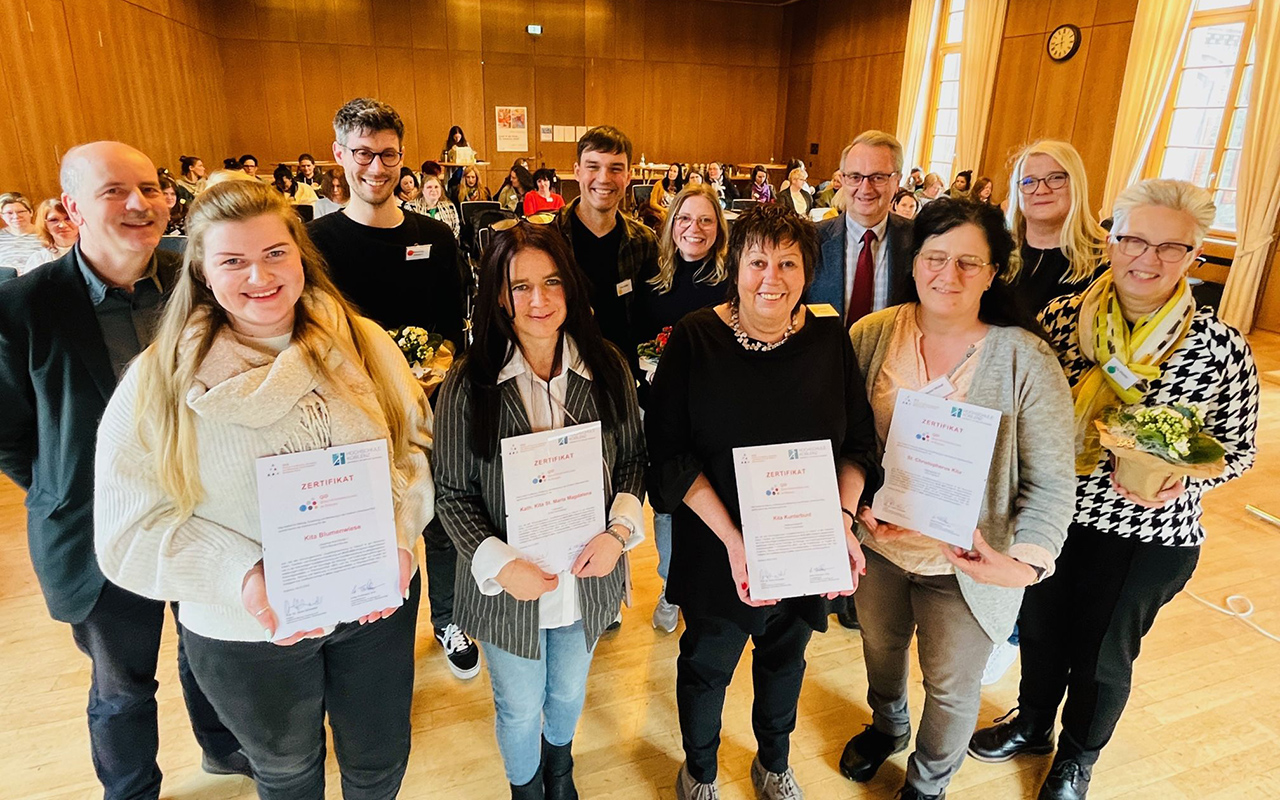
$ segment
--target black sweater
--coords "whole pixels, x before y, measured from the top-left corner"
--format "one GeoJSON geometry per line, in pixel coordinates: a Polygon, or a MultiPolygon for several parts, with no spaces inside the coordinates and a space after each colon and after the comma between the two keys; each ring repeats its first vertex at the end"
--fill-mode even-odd
{"type": "Polygon", "coordinates": [[[1021,248],[1022,267],[1014,284],[1015,295],[1024,303],[1024,309],[1032,317],[1037,316],[1049,305],[1050,301],[1060,296],[1079,294],[1092,283],[1097,274],[1091,275],[1081,281],[1063,283],[1063,276],[1069,272],[1071,265],[1065,253],[1059,248],[1041,250],[1024,243],[1021,248]]]}
{"type": "Polygon", "coordinates": [[[662,293],[649,282],[656,274],[656,268],[640,276],[636,289],[637,294],[634,313],[636,334],[640,343],[651,340],[665,327],[673,327],[686,315],[696,310],[724,302],[726,298],[726,283],[711,284],[694,279],[707,278],[714,274],[713,254],[698,263],[689,263],[677,252],[675,256],[675,273],[671,289],[662,293]]]}
{"type": "MultiPolygon", "coordinates": [[[[829,439],[837,459],[852,462],[867,474],[864,499],[869,499],[882,482],[872,413],[848,335],[838,319],[808,316],[805,326],[783,345],[769,352],[748,352],[737,343],[731,329],[709,308],[686,315],[676,327],[660,362],[645,420],[650,459],[647,486],[655,510],[673,514],[672,555],[665,596],[687,613],[725,617],[750,633],[762,633],[769,608],[752,608],[739,601],[724,544],[682,500],[698,475],[704,473],[737,526],[741,522],[732,452],[734,447],[829,439]]],[[[825,630],[828,605],[819,595],[783,600],[815,630],[825,630]]]]}

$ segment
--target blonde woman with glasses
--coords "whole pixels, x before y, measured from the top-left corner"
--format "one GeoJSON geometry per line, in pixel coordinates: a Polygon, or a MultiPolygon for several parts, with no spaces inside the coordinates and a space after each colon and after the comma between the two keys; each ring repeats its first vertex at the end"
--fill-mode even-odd
{"type": "Polygon", "coordinates": [[[1013,280],[1015,291],[1029,313],[1038,315],[1055,297],[1078,293],[1088,286],[1097,275],[1103,262],[1106,233],[1088,207],[1089,195],[1085,170],[1081,156],[1070,143],[1053,140],[1042,140],[1027,146],[1015,157],[1011,171],[1006,221],[1014,237],[1021,263],[1013,280]]]}
{"type": "Polygon", "coordinates": [[[75,222],[71,220],[61,200],[57,198],[49,198],[39,204],[35,215],[36,237],[43,245],[42,249],[32,254],[20,272],[24,273],[60,257],[70,250],[79,239],[79,228],[75,222]]]}
{"type": "Polygon", "coordinates": [[[415,631],[420,586],[414,552],[417,537],[433,515],[433,483],[429,462],[432,416],[423,393],[395,343],[372,321],[357,314],[329,279],[322,260],[286,198],[264,183],[232,181],[209,188],[194,202],[188,217],[189,242],[185,262],[153,343],[133,362],[107,407],[99,430],[96,455],[95,546],[103,574],[143,597],[180,601],[184,644],[194,674],[222,721],[241,740],[264,800],[324,798],[325,717],[332,728],[345,799],[393,798],[399,790],[409,755],[415,631]],[[270,641],[279,619],[266,594],[254,464],[259,457],[371,441],[386,440],[404,606],[371,613],[355,621],[270,641]]]}

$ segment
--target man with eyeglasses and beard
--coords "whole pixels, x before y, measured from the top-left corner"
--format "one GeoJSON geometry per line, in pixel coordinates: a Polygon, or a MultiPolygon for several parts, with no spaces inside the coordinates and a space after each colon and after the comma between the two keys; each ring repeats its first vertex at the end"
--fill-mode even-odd
{"type": "MultiPolygon", "coordinates": [[[[392,106],[371,98],[356,98],[343,105],[334,116],[333,156],[345,171],[351,196],[345,208],[310,222],[306,229],[328,265],[333,282],[367,316],[388,329],[414,325],[442,335],[460,350],[464,344],[464,296],[456,241],[448,224],[401,208],[394,194],[403,158],[404,121],[392,106]]],[[[479,650],[453,621],[454,588],[457,554],[441,524],[434,519],[425,530],[427,595],[435,636],[444,649],[449,668],[457,678],[470,679],[479,674],[479,650]]]]}
{"type": "MultiPolygon", "coordinates": [[[[877,130],[869,130],[860,134],[843,150],[840,161],[840,172],[843,212],[818,224],[820,257],[805,301],[810,305],[827,304],[833,307],[847,328],[864,316],[893,304],[890,291],[902,273],[909,278],[911,266],[912,222],[889,212],[903,168],[903,148],[893,135],[877,130]]],[[[859,628],[853,602],[837,602],[832,603],[839,622],[847,629],[859,628]]]]}

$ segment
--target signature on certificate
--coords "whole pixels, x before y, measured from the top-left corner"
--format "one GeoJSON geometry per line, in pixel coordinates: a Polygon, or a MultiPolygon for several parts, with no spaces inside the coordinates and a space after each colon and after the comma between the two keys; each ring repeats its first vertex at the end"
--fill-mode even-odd
{"type": "Polygon", "coordinates": [[[351,593],[354,595],[363,594],[368,594],[376,592],[381,589],[384,584],[380,583],[375,584],[371,578],[370,580],[362,584],[354,586],[351,593]]]}
{"type": "Polygon", "coordinates": [[[287,601],[285,607],[285,614],[287,618],[291,618],[300,615],[313,611],[321,607],[323,599],[320,595],[310,599],[300,598],[293,598],[287,601]]]}

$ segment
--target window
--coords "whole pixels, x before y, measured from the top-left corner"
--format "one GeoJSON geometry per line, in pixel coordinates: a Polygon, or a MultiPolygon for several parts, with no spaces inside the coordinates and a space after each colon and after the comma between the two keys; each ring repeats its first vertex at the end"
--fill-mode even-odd
{"type": "Polygon", "coordinates": [[[1148,176],[1187,180],[1212,191],[1218,212],[1212,233],[1233,239],[1236,227],[1236,200],[1240,158],[1255,52],[1253,33],[1256,0],[1195,0],[1186,47],[1176,68],[1169,99],[1145,171],[1148,176]]]}
{"type": "Polygon", "coordinates": [[[954,166],[958,123],[960,66],[965,0],[945,0],[941,21],[935,62],[934,93],[930,103],[930,118],[926,129],[925,156],[926,172],[935,172],[942,176],[944,184],[949,184],[954,166]]]}

